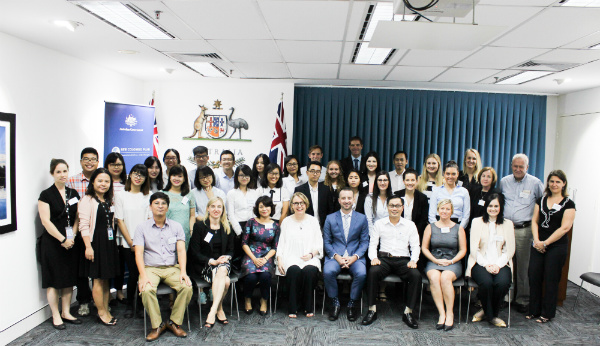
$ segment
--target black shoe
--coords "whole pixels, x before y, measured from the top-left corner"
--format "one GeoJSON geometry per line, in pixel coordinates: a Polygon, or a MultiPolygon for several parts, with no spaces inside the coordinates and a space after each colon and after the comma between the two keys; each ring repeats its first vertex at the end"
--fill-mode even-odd
{"type": "Polygon", "coordinates": [[[347,319],[352,322],[356,321],[358,318],[357,308],[353,307],[349,307],[347,313],[347,319]]]}
{"type": "Polygon", "coordinates": [[[515,303],[515,309],[520,313],[527,313],[529,311],[529,307],[528,305],[520,304],[515,303]]]}
{"type": "Polygon", "coordinates": [[[76,325],[82,324],[82,321],[79,319],[72,319],[72,320],[70,319],[62,318],[63,322],[76,325]]]}
{"type": "Polygon", "coordinates": [[[330,321],[336,321],[338,318],[341,311],[341,306],[337,305],[334,305],[330,313],[329,318],[330,321]]]}
{"type": "Polygon", "coordinates": [[[260,311],[258,312],[260,316],[266,316],[267,315],[267,311],[262,311],[258,310],[260,311]]]}
{"type": "Polygon", "coordinates": [[[376,311],[368,310],[368,312],[366,316],[363,319],[361,323],[361,324],[366,326],[372,324],[376,319],[377,321],[377,313],[376,311]]]}
{"type": "Polygon", "coordinates": [[[52,322],[53,327],[58,330],[65,330],[66,328],[65,324],[63,323],[62,323],[58,325],[57,325],[52,322]]]}
{"type": "Polygon", "coordinates": [[[416,320],[412,315],[412,313],[406,313],[404,314],[403,314],[402,318],[406,325],[413,329],[417,329],[418,328],[418,324],[416,320]]]}
{"type": "Polygon", "coordinates": [[[453,329],[454,327],[454,325],[449,325],[451,326],[447,325],[444,325],[444,331],[449,331],[453,329]]]}
{"type": "Polygon", "coordinates": [[[248,310],[244,310],[247,315],[252,315],[252,314],[254,311],[254,309],[252,308],[248,310]]]}
{"type": "Polygon", "coordinates": [[[442,323],[438,323],[440,324],[436,324],[436,330],[443,330],[444,328],[444,324],[442,323]]]}

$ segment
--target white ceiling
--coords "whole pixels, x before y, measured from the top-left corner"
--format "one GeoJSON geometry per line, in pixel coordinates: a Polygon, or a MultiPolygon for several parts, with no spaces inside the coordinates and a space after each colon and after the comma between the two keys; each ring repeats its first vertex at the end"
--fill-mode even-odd
{"type": "MultiPolygon", "coordinates": [[[[163,80],[176,81],[202,80],[206,79],[165,54],[180,53],[218,53],[225,61],[215,62],[234,78],[289,79],[304,85],[368,86],[554,94],[559,94],[600,86],[600,50],[589,50],[589,46],[600,43],[600,8],[576,8],[558,6],[558,0],[480,0],[475,10],[475,20],[478,25],[505,26],[503,32],[497,37],[472,51],[412,50],[399,47],[385,66],[353,65],[351,60],[368,7],[376,2],[358,0],[300,1],[288,0],[165,0],[161,1],[141,0],[129,2],[154,18],[154,11],[162,11],[160,19],[155,22],[177,38],[172,40],[137,40],[109,25],[65,0],[1,0],[0,5],[0,31],[145,81],[163,80]],[[576,63],[580,66],[519,85],[494,85],[495,77],[501,78],[519,72],[513,67],[532,59],[548,62],[576,63]],[[85,25],[73,33],[53,25],[51,21],[59,19],[79,21],[85,25]],[[140,53],[132,55],[119,54],[118,50],[134,50],[140,53]],[[570,80],[559,85],[555,79],[570,80]],[[170,75],[164,69],[174,69],[170,75]]],[[[437,22],[472,23],[472,13],[464,18],[429,18],[437,22]]]]}

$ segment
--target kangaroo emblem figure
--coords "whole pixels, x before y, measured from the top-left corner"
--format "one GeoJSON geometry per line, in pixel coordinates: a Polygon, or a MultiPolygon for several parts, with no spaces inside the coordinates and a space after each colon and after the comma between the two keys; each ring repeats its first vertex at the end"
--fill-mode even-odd
{"type": "Polygon", "coordinates": [[[235,133],[235,132],[239,130],[239,139],[241,139],[241,131],[242,129],[247,130],[249,129],[249,126],[246,120],[242,119],[243,118],[232,119],[232,116],[234,112],[234,107],[230,108],[231,112],[229,118],[228,125],[233,128],[234,128],[234,130],[230,136],[230,140],[235,133]]]}
{"type": "Polygon", "coordinates": [[[194,133],[188,137],[186,138],[193,138],[197,134],[198,138],[202,138],[201,133],[202,133],[203,125],[205,121],[205,113],[207,109],[204,105],[199,105],[199,106],[201,110],[200,114],[196,119],[194,122],[194,133]]]}

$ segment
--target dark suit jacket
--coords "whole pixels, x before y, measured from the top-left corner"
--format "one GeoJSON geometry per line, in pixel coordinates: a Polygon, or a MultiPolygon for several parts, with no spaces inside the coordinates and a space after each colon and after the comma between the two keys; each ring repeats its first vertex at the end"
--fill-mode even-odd
{"type": "MultiPolygon", "coordinates": [[[[330,188],[320,181],[318,184],[318,215],[320,222],[321,229],[323,229],[324,224],[327,216],[331,213],[333,209],[331,193],[330,188]]],[[[309,184],[308,182],[295,188],[295,192],[301,192],[308,198],[309,202],[311,202],[309,207],[307,208],[306,213],[310,215],[315,216],[315,212],[311,201],[311,197],[309,184]]]]}
{"type": "Polygon", "coordinates": [[[359,194],[357,200],[357,204],[355,210],[356,211],[362,214],[365,214],[365,210],[364,208],[365,204],[365,200],[368,195],[368,193],[363,190],[359,189],[359,194]]]}
{"type": "MultiPolygon", "coordinates": [[[[414,196],[414,203],[412,211],[411,219],[415,224],[419,233],[420,238],[422,241],[423,234],[426,227],[429,223],[428,220],[428,216],[429,206],[427,196],[421,192],[415,189],[414,196]]],[[[396,196],[405,197],[406,190],[403,189],[396,192],[396,196]]],[[[404,218],[404,210],[402,215],[404,218]]]]}
{"type": "MultiPolygon", "coordinates": [[[[353,157],[351,155],[349,156],[344,158],[340,160],[342,167],[341,167],[345,178],[347,179],[349,173],[354,167],[353,157]]],[[[363,171],[365,168],[365,161],[364,156],[362,156],[360,165],[359,172],[363,171]]]]}
{"type": "MultiPolygon", "coordinates": [[[[212,258],[213,248],[213,241],[215,238],[215,231],[210,229],[210,225],[205,224],[210,221],[206,221],[202,222],[197,222],[194,224],[192,236],[189,245],[187,255],[187,271],[192,278],[200,278],[201,276],[202,269],[207,266],[209,259],[212,258]],[[209,242],[203,241],[208,233],[214,234],[209,242]]],[[[226,234],[224,228],[218,231],[221,235],[221,248],[219,252],[221,256],[225,255],[233,257],[235,232],[232,227],[229,234],[226,234]]]]}

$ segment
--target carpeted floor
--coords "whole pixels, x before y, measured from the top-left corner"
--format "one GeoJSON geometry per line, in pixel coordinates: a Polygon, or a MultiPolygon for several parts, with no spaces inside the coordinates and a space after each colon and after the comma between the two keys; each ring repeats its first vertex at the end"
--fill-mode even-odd
{"type": "MultiPolygon", "coordinates": [[[[563,307],[559,307],[556,318],[543,326],[525,319],[524,315],[512,310],[511,329],[496,328],[485,322],[465,324],[467,293],[463,290],[462,320],[460,326],[456,320],[454,330],[447,332],[435,330],[437,314],[430,295],[423,295],[423,309],[419,330],[412,330],[403,323],[400,314],[404,306],[394,286],[389,286],[387,292],[391,298],[385,303],[378,303],[378,320],[370,326],[365,327],[356,322],[347,322],[344,309],[339,320],[335,322],[328,321],[326,308],[325,316],[321,315],[322,294],[317,296],[317,315],[311,319],[301,315],[296,319],[288,319],[284,299],[279,299],[277,312],[270,316],[262,317],[255,313],[249,317],[241,311],[239,322],[234,308],[234,316],[229,316],[230,324],[226,326],[216,324],[212,330],[199,328],[198,307],[194,296],[190,309],[192,328],[186,339],[178,339],[168,331],[152,344],[159,345],[378,345],[592,345],[600,345],[600,299],[583,289],[576,308],[572,310],[578,288],[575,284],[569,283],[567,299],[563,307]]],[[[84,324],[76,326],[68,325],[66,330],[58,331],[53,328],[50,319],[14,341],[9,345],[146,345],[143,318],[123,319],[124,305],[111,308],[119,321],[116,327],[101,326],[93,317],[82,318],[84,324]]],[[[165,319],[168,301],[160,301],[165,319]]],[[[507,320],[508,309],[504,309],[499,316],[507,320]]],[[[208,309],[203,304],[203,319],[208,309]]],[[[458,305],[454,313],[458,320],[458,305]]],[[[187,319],[183,326],[187,331],[187,319]]],[[[229,303],[224,309],[229,312],[229,303]]]]}

